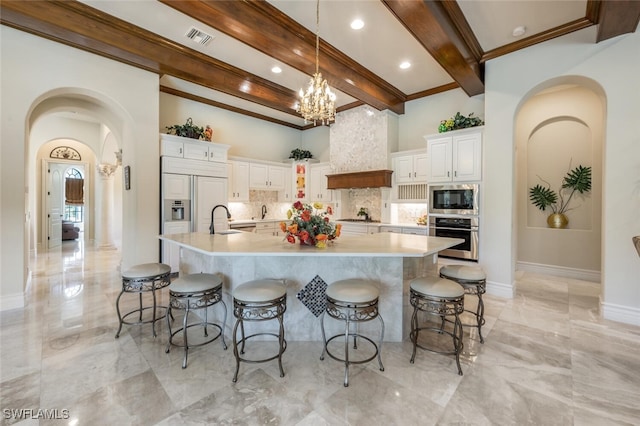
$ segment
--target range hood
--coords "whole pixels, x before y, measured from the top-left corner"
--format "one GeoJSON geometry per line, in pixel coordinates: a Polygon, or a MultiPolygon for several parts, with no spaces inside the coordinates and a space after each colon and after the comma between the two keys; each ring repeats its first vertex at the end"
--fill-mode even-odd
{"type": "Polygon", "coordinates": [[[368,171],[364,171],[327,175],[328,183],[327,188],[331,189],[371,188],[390,187],[392,186],[391,176],[393,172],[392,170],[372,170],[368,171]]]}

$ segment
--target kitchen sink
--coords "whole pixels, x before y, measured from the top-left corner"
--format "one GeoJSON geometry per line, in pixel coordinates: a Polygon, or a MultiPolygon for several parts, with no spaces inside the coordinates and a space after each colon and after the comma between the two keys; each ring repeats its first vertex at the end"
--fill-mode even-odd
{"type": "Polygon", "coordinates": [[[337,221],[353,222],[364,223],[380,223],[380,221],[378,220],[372,220],[354,219],[337,219],[337,221]]]}
{"type": "Polygon", "coordinates": [[[223,231],[217,232],[214,234],[219,235],[226,235],[231,234],[242,233],[242,231],[236,230],[225,230],[223,231]]]}

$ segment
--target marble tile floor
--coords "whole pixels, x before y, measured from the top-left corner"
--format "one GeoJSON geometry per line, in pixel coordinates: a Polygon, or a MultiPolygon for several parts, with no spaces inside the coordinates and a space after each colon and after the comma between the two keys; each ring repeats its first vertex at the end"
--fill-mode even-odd
{"type": "MultiPolygon", "coordinates": [[[[590,282],[518,272],[515,298],[508,300],[486,295],[485,345],[480,344],[475,330],[465,329],[465,352],[462,358],[463,376],[457,376],[453,357],[418,351],[415,364],[410,364],[411,342],[385,343],[382,353],[385,371],[380,372],[375,362],[351,367],[350,387],[343,388],[343,366],[330,358],[320,361],[321,344],[314,342],[290,342],[284,357],[285,378],[280,378],[277,363],[242,364],[238,384],[231,381],[235,365],[232,349],[224,351],[219,341],[190,351],[188,369],[181,369],[183,350],[175,347],[166,355],[166,323],[158,323],[158,338],[152,339],[150,325],[124,328],[119,339],[113,338],[118,326],[114,303],[121,287],[118,251],[98,251],[77,241],[65,242],[61,248],[40,254],[32,260],[33,278],[26,309],[0,312],[0,386],[1,424],[138,425],[212,425],[223,424],[256,425],[452,425],[621,425],[640,424],[640,328],[603,320],[598,307],[599,285],[590,282]],[[35,418],[40,410],[58,410],[58,419],[17,419],[10,416],[10,409],[31,409],[35,418]]],[[[258,354],[271,344],[258,342],[254,347],[258,354]]]]}

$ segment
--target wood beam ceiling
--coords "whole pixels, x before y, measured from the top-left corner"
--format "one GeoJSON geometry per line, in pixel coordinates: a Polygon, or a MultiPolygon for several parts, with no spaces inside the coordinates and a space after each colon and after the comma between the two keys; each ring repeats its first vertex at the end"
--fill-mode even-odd
{"type": "Polygon", "coordinates": [[[596,43],[625,34],[635,32],[640,22],[640,1],[634,0],[626,0],[604,1],[594,1],[597,11],[598,33],[596,43]]]}
{"type": "Polygon", "coordinates": [[[479,56],[482,51],[473,34],[457,5],[449,5],[445,2],[429,0],[420,1],[410,0],[382,0],[387,7],[416,39],[449,74],[456,82],[469,96],[473,96],[484,93],[484,85],[483,66],[480,62],[479,56]],[[457,26],[452,17],[457,18],[457,26]]]}
{"type": "Polygon", "coordinates": [[[64,1],[21,1],[3,0],[0,4],[0,23],[30,33],[162,75],[167,74],[218,91],[296,116],[295,107],[297,100],[297,95],[294,91],[183,46],[78,2],[64,1]]]}
{"type": "MultiPolygon", "coordinates": [[[[207,1],[202,0],[188,1],[158,0],[168,6],[230,36],[259,51],[309,75],[315,72],[315,51],[316,35],[265,1],[243,1],[229,0],[207,1]]],[[[405,94],[369,70],[321,39],[320,44],[320,71],[331,86],[379,110],[389,109],[399,114],[404,113],[405,94]]]]}

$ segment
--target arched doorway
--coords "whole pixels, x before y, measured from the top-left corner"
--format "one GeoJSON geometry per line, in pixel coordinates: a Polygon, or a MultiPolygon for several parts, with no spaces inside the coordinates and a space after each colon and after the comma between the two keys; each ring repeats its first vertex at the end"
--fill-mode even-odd
{"type": "MultiPolygon", "coordinates": [[[[90,244],[99,243],[102,248],[121,248],[123,220],[121,168],[117,167],[119,163],[120,145],[118,133],[113,131],[115,113],[105,109],[102,101],[84,96],[80,99],[63,94],[57,94],[42,101],[34,107],[31,124],[29,143],[30,160],[28,180],[35,189],[29,197],[30,210],[38,213],[31,224],[31,249],[48,248],[51,238],[59,235],[57,222],[53,234],[49,229],[48,197],[50,192],[49,170],[56,171],[62,184],[57,186],[62,194],[66,193],[67,174],[79,174],[83,180],[83,200],[66,200],[60,193],[61,205],[60,219],[73,223],[64,225],[78,231],[78,237],[90,244]],[[76,162],[70,157],[55,158],[50,156],[66,147],[76,152],[81,161],[76,162]],[[116,172],[104,179],[100,178],[99,165],[111,165],[116,172]],[[110,190],[108,206],[101,202],[105,192],[110,190]],[[110,241],[104,241],[106,235],[110,241]]],[[[73,237],[74,233],[70,232],[68,237],[73,237]]]]}
{"type": "Polygon", "coordinates": [[[602,89],[591,80],[576,76],[569,76],[552,80],[533,89],[521,104],[516,116],[516,179],[517,269],[600,282],[602,195],[602,156],[604,140],[605,99],[602,89]],[[579,165],[592,167],[592,190],[585,196],[574,197],[571,202],[568,229],[552,229],[547,226],[546,219],[549,212],[542,212],[531,203],[529,197],[530,188],[537,184],[544,186],[550,185],[552,190],[558,191],[567,172],[579,165]]]}

